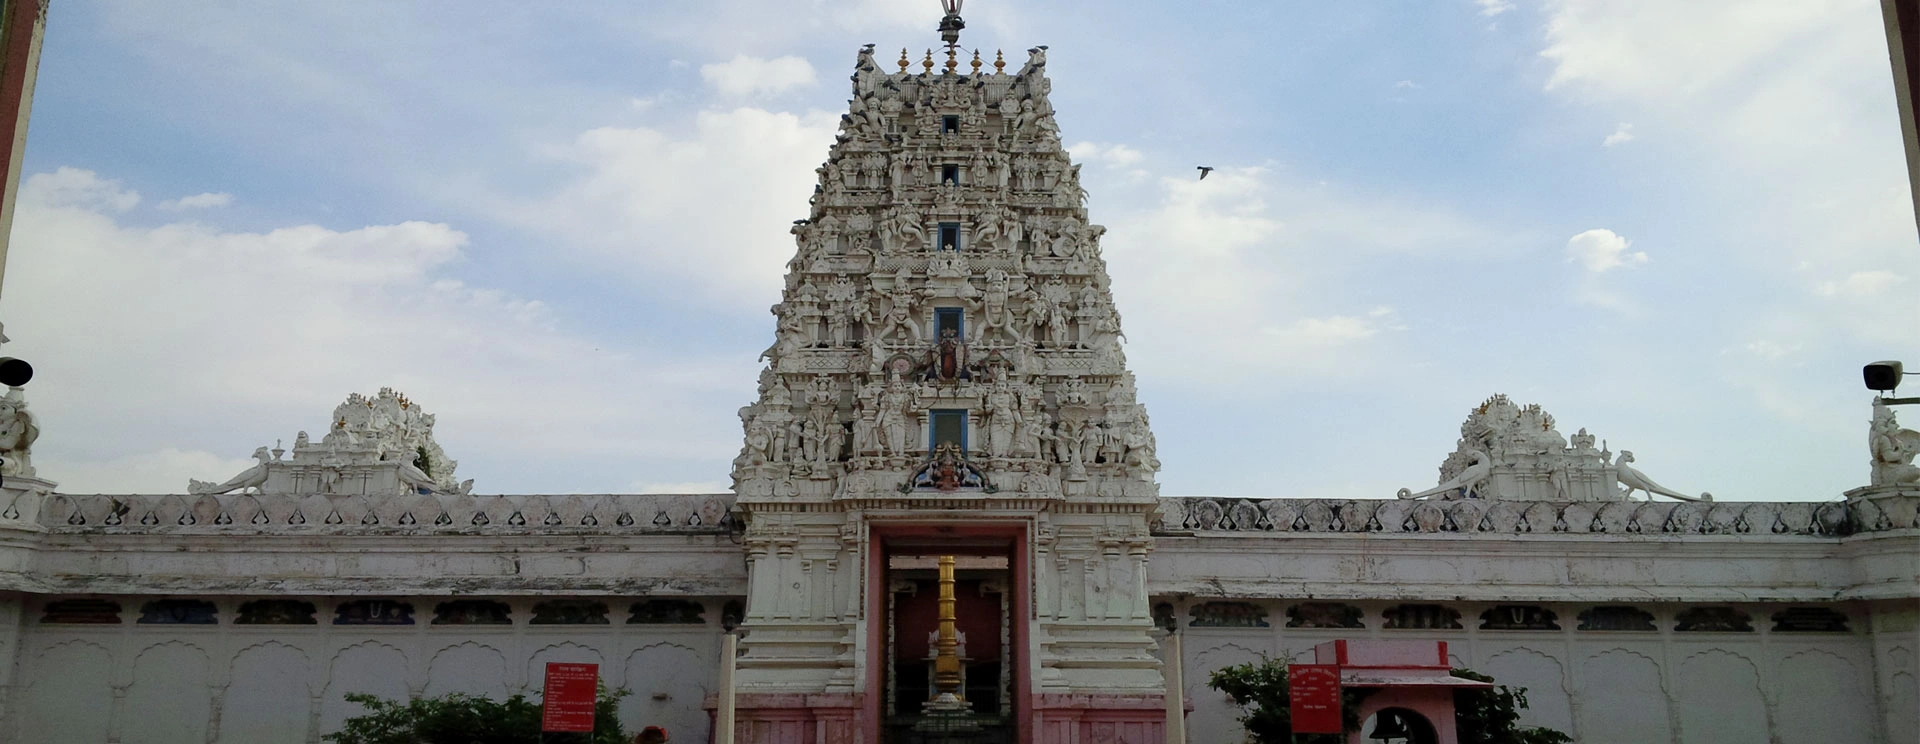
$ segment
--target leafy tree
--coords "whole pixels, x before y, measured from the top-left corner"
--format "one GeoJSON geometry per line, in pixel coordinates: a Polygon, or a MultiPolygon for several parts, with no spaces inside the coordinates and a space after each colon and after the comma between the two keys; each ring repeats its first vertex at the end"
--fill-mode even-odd
{"type": "MultiPolygon", "coordinates": [[[[1459,741],[1463,744],[1569,744],[1573,740],[1567,735],[1554,729],[1526,727],[1518,725],[1519,710],[1528,708],[1525,688],[1495,687],[1489,688],[1456,690],[1454,697],[1456,725],[1459,741]]],[[[1454,669],[1450,671],[1454,676],[1492,683],[1493,677],[1464,669],[1454,669]]]]}
{"type": "MultiPolygon", "coordinates": [[[[1304,734],[1297,737],[1292,735],[1287,663],[1264,658],[1261,662],[1236,665],[1214,671],[1207,682],[1209,687],[1227,694],[1243,711],[1240,721],[1256,744],[1344,744],[1345,736],[1338,734],[1304,734]]],[[[1343,727],[1349,731],[1358,729],[1361,723],[1357,715],[1360,703],[1370,690],[1347,688],[1342,691],[1343,727]]]]}
{"type": "MultiPolygon", "coordinates": [[[[1240,720],[1252,741],[1258,744],[1343,744],[1345,735],[1317,734],[1296,736],[1292,735],[1286,662],[1263,658],[1262,662],[1237,665],[1215,671],[1209,678],[1208,687],[1225,693],[1243,710],[1240,720]]],[[[1455,690],[1456,727],[1460,744],[1569,744],[1573,740],[1565,734],[1551,729],[1519,726],[1519,710],[1527,708],[1524,688],[1495,687],[1487,689],[1455,690]]],[[[1347,732],[1358,730],[1362,722],[1358,718],[1359,705],[1373,690],[1348,688],[1342,691],[1343,726],[1347,732]]],[[[1453,675],[1490,683],[1493,678],[1464,669],[1453,669],[1453,675]]]]}
{"type": "MultiPolygon", "coordinates": [[[[504,701],[458,693],[399,702],[384,700],[368,694],[349,693],[345,700],[363,705],[368,712],[348,719],[340,732],[322,737],[336,744],[541,744],[541,706],[518,693],[504,701]]],[[[592,744],[627,744],[627,738],[617,718],[617,702],[629,693],[625,690],[610,691],[603,685],[599,688],[595,706],[595,730],[582,741],[592,744]]],[[[548,735],[548,739],[558,742],[561,735],[548,735]]]]}

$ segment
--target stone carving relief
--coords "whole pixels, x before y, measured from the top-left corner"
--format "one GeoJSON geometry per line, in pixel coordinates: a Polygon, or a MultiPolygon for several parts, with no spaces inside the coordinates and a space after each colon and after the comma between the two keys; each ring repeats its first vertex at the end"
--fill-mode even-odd
{"type": "Polygon", "coordinates": [[[1178,620],[1176,609],[1171,603],[1163,602],[1154,605],[1152,612],[1155,627],[1171,632],[1177,630],[1178,620]]]}
{"type": "Polygon", "coordinates": [[[291,459],[277,443],[274,448],[258,447],[252,455],[258,464],[222,482],[189,480],[189,494],[223,494],[234,491],[283,494],[385,495],[438,493],[469,494],[473,481],[454,478],[457,462],[448,457],[433,438],[434,417],[404,395],[384,387],[373,397],[352,394],[334,410],[329,432],[316,444],[304,431],[297,433],[291,459]]]}
{"type": "Polygon", "coordinates": [[[70,599],[48,602],[45,606],[39,622],[43,624],[118,624],[122,622],[120,615],[121,607],[118,603],[106,600],[94,599],[70,599]]]}
{"type": "Polygon", "coordinates": [[[1620,605],[1596,606],[1579,613],[1577,629],[1585,631],[1656,631],[1652,614],[1636,607],[1620,605]]]}
{"type": "Polygon", "coordinates": [[[652,599],[634,603],[631,607],[627,624],[677,624],[700,625],[705,623],[703,606],[698,602],[674,599],[652,599]]]}
{"type": "Polygon", "coordinates": [[[1752,632],[1751,618],[1748,614],[1732,607],[1694,607],[1679,613],[1676,618],[1675,632],[1752,632]]]}
{"type": "Polygon", "coordinates": [[[189,625],[217,623],[217,611],[214,603],[202,600],[180,599],[152,600],[143,604],[137,624],[184,624],[189,625]]]}
{"type": "Polygon", "coordinates": [[[414,625],[413,606],[408,602],[380,599],[345,601],[337,606],[333,625],[414,625]]]}
{"type": "Polygon", "coordinates": [[[1440,467],[1441,483],[1426,490],[1401,489],[1397,494],[1400,499],[1486,499],[1571,502],[1628,500],[1636,489],[1649,498],[1654,494],[1687,501],[1713,501],[1709,493],[1691,496],[1663,487],[1629,464],[1635,460],[1631,452],[1622,451],[1616,461],[1603,443],[1595,449],[1595,438],[1582,428],[1569,440],[1556,430],[1554,419],[1537,405],[1519,406],[1504,395],[1494,395],[1471,412],[1462,426],[1457,448],[1440,467]]]}
{"type": "Polygon", "coordinates": [[[1269,627],[1266,610],[1255,604],[1247,602],[1206,602],[1189,608],[1189,627],[1229,627],[1246,628],[1269,627]]]}
{"type": "Polygon", "coordinates": [[[1807,633],[1844,633],[1849,632],[1847,615],[1840,611],[1826,607],[1792,607],[1771,614],[1772,632],[1807,633]]]}
{"type": "Polygon", "coordinates": [[[1290,606],[1286,613],[1289,619],[1285,627],[1291,628],[1364,628],[1361,609],[1355,606],[1339,603],[1303,603],[1290,606]]]}
{"type": "Polygon", "coordinates": [[[489,600],[453,600],[436,604],[432,625],[512,625],[510,608],[506,603],[489,600]]]}
{"type": "Polygon", "coordinates": [[[534,625],[596,625],[609,624],[607,605],[603,602],[588,600],[551,600],[534,604],[533,617],[529,623],[534,625]]]}
{"type": "Polygon", "coordinates": [[[1384,629],[1462,629],[1459,621],[1461,614],[1458,610],[1442,605],[1428,604],[1400,604],[1383,611],[1384,629]]]}
{"type": "Polygon", "coordinates": [[[1480,630],[1560,630],[1556,613],[1546,608],[1533,605],[1499,605],[1482,612],[1480,630]]]}
{"type": "Polygon", "coordinates": [[[1172,497],[1162,499],[1160,532],[1347,532],[1499,534],[1605,533],[1620,534],[1749,534],[1839,536],[1920,526],[1920,495],[1883,493],[1841,502],[1809,503],[1783,502],[1718,502],[1711,504],[1660,502],[1491,502],[1477,499],[1446,501],[1369,501],[1322,499],[1275,499],[1255,504],[1236,499],[1172,497]]]}
{"type": "Polygon", "coordinates": [[[246,602],[240,605],[234,624],[249,625],[311,625],[317,623],[315,616],[316,609],[312,603],[298,600],[276,599],[264,599],[246,602]]]}

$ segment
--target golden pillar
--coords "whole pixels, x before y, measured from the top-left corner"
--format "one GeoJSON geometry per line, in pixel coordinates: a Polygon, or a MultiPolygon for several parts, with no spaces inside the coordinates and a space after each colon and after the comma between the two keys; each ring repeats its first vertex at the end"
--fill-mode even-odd
{"type": "Polygon", "coordinates": [[[950,694],[957,698],[965,699],[960,688],[962,681],[956,625],[955,560],[952,555],[938,557],[938,623],[934,669],[935,691],[937,695],[950,694]]]}

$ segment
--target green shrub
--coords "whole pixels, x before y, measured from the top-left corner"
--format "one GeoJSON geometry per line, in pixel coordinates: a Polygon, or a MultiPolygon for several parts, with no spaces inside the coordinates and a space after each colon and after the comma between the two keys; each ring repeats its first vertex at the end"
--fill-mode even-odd
{"type": "MultiPolygon", "coordinates": [[[[368,712],[348,719],[340,732],[322,737],[336,744],[541,744],[541,706],[522,695],[513,695],[504,701],[458,693],[432,698],[422,698],[399,702],[384,700],[368,694],[349,693],[344,699],[364,706],[368,712]]],[[[625,690],[609,691],[603,684],[599,689],[595,706],[595,730],[583,740],[580,734],[569,735],[590,744],[627,744],[627,737],[617,719],[617,701],[629,693],[625,690]]],[[[563,741],[561,734],[548,734],[549,743],[563,741]]]]}

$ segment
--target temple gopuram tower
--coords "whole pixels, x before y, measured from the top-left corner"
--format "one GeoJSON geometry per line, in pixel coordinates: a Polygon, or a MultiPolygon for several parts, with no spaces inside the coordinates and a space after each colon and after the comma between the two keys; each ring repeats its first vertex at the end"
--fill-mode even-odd
{"type": "MultiPolygon", "coordinates": [[[[888,72],[869,46],[858,52],[848,113],[822,167],[806,218],[792,228],[796,243],[757,400],[740,411],[746,441],[732,471],[751,577],[737,681],[740,742],[905,742],[925,740],[924,706],[931,696],[936,560],[954,555],[964,696],[982,741],[1089,742],[1096,731],[1127,743],[1164,740],[1164,690],[1146,591],[1149,519],[1157,504],[1155,442],[1120,346],[1121,330],[1099,244],[1104,228],[1089,223],[1078,171],[1063,148],[1051,104],[1044,46],[1011,71],[999,53],[989,62],[949,45],[943,59],[901,57],[888,72]]],[[[941,30],[957,35],[959,18],[950,13],[941,30]]]]}

